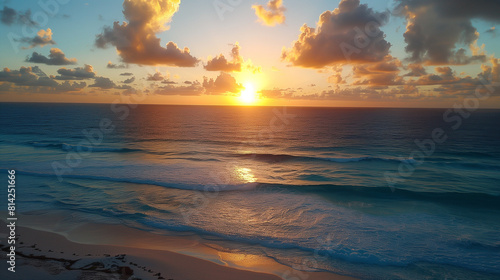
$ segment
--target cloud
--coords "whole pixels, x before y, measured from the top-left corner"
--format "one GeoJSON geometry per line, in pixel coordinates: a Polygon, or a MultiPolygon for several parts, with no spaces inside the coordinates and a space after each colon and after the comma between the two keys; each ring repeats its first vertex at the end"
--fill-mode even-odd
{"type": "Polygon", "coordinates": [[[28,49],[36,47],[43,47],[46,45],[52,45],[57,44],[52,40],[52,36],[53,34],[51,28],[47,28],[47,30],[40,29],[35,37],[31,38],[26,37],[16,40],[17,41],[29,44],[31,45],[28,47],[23,47],[23,49],[28,49]]]}
{"type": "Polygon", "coordinates": [[[496,31],[496,27],[494,26],[491,27],[491,28],[485,31],[485,33],[487,33],[491,34],[493,38],[495,38],[497,33],[496,31]]]}
{"type": "Polygon", "coordinates": [[[354,65],[353,68],[353,76],[356,80],[352,85],[367,85],[373,87],[384,88],[390,85],[400,85],[404,84],[403,78],[399,76],[400,68],[403,64],[398,59],[388,55],[385,60],[380,62],[368,64],[354,65]]]}
{"type": "Polygon", "coordinates": [[[56,71],[61,75],[54,77],[54,79],[59,80],[78,80],[89,79],[94,78],[96,74],[94,71],[92,66],[90,65],[85,64],[83,68],[82,67],[78,67],[73,69],[61,68],[56,71]]]}
{"type": "Polygon", "coordinates": [[[68,59],[65,55],[60,49],[56,48],[51,48],[50,53],[47,57],[43,55],[36,52],[34,52],[31,56],[26,59],[26,62],[39,63],[41,63],[49,65],[67,65],[76,64],[77,61],[76,58],[68,59]]]}
{"type": "Polygon", "coordinates": [[[242,68],[243,59],[240,53],[241,46],[240,48],[238,41],[233,46],[231,51],[232,61],[228,61],[223,54],[221,54],[212,59],[208,60],[207,64],[203,67],[208,71],[212,71],[235,72],[241,72],[242,68]]]}
{"type": "Polygon", "coordinates": [[[46,93],[69,92],[79,91],[86,86],[86,82],[76,83],[77,82],[70,83],[67,81],[61,84],[58,83],[53,79],[45,74],[37,65],[33,67],[22,67],[18,70],[12,70],[8,68],[4,68],[0,73],[0,83],[1,81],[3,86],[6,82],[10,84],[8,87],[10,92],[33,92],[46,93]],[[13,88],[12,85],[18,86],[13,88]]]}
{"type": "Polygon", "coordinates": [[[108,44],[113,45],[124,62],[145,65],[164,65],[184,67],[193,67],[197,65],[198,59],[192,56],[188,48],[180,49],[174,42],[168,42],[164,48],[160,44],[160,39],[155,34],[167,29],[166,25],[179,8],[180,0],[125,0],[123,3],[123,13],[127,21],[122,23],[114,22],[112,27],[104,27],[103,33],[96,35],[95,45],[100,48],[105,48],[108,44]]]}
{"type": "Polygon", "coordinates": [[[1,11],[0,9],[0,22],[1,22],[6,25],[11,25],[16,23],[19,24],[27,25],[31,26],[35,26],[38,24],[32,20],[31,17],[31,10],[27,10],[24,12],[19,12],[13,9],[6,6],[5,5],[1,11]]]}
{"type": "Polygon", "coordinates": [[[273,89],[266,89],[262,90],[259,92],[261,97],[268,98],[278,99],[279,98],[292,98],[296,92],[297,91],[290,88],[284,89],[275,88],[273,89]]]}
{"type": "Polygon", "coordinates": [[[0,12],[0,18],[1,22],[7,25],[12,25],[15,21],[17,16],[17,12],[13,9],[6,6],[4,6],[4,7],[0,12]]]}
{"type": "Polygon", "coordinates": [[[382,61],[389,52],[391,44],[386,41],[384,32],[380,30],[380,26],[386,23],[388,19],[388,13],[383,13],[375,12],[365,4],[360,5],[359,0],[341,0],[339,7],[332,11],[326,11],[320,17],[316,28],[309,27],[305,24],[300,28],[301,33],[298,40],[292,43],[292,49],[283,48],[282,53],[282,60],[287,61],[296,66],[311,68],[321,68],[328,65],[352,63],[362,63],[382,61]]]}
{"type": "Polygon", "coordinates": [[[482,0],[477,1],[461,0],[427,0],[423,1],[405,0],[397,0],[398,4],[396,11],[407,19],[407,26],[404,36],[406,44],[406,50],[410,55],[409,59],[414,62],[423,62],[429,65],[444,65],[448,64],[459,65],[482,62],[487,60],[485,53],[475,53],[474,51],[477,47],[477,40],[480,34],[472,24],[472,19],[483,19],[489,21],[500,22],[500,2],[496,1],[482,0]],[[466,49],[462,48],[457,49],[457,45],[467,46],[472,51],[472,55],[467,55],[466,49]]]}
{"type": "Polygon", "coordinates": [[[232,93],[236,93],[240,92],[243,88],[243,86],[237,82],[235,78],[229,74],[222,71],[215,80],[204,77],[203,85],[206,94],[212,94],[214,95],[219,94],[232,93]]]}
{"type": "Polygon", "coordinates": [[[418,77],[423,76],[427,74],[426,69],[420,64],[417,63],[413,64],[409,64],[406,68],[410,70],[411,71],[406,74],[403,76],[412,77],[418,77]]]}
{"type": "Polygon", "coordinates": [[[132,77],[127,79],[123,81],[122,82],[122,83],[129,84],[135,81],[135,77],[132,77]]]}
{"type": "Polygon", "coordinates": [[[148,74],[147,78],[145,79],[148,81],[161,81],[168,80],[169,76],[167,73],[167,75],[163,75],[163,74],[159,72],[155,72],[152,76],[152,74],[148,74]]]}
{"type": "Polygon", "coordinates": [[[133,76],[133,73],[127,72],[123,72],[125,73],[121,73],[120,76],[133,76]]]}
{"type": "Polygon", "coordinates": [[[283,15],[286,9],[283,5],[283,0],[270,0],[267,4],[267,9],[261,5],[253,5],[252,7],[255,11],[256,16],[258,17],[258,21],[265,25],[269,26],[273,26],[277,24],[284,24],[286,17],[283,15]]]}
{"type": "Polygon", "coordinates": [[[122,64],[114,64],[110,61],[109,61],[106,67],[109,69],[123,69],[128,68],[128,65],[122,64]]]}
{"type": "Polygon", "coordinates": [[[11,70],[8,68],[4,68],[4,70],[0,72],[0,81],[5,82],[9,82],[19,86],[43,86],[54,87],[59,84],[53,80],[45,75],[37,65],[33,67],[21,67],[20,70],[11,70]]]}
{"type": "Polygon", "coordinates": [[[243,58],[240,54],[241,47],[237,41],[231,50],[231,55],[232,59],[231,61],[227,60],[225,56],[221,54],[215,57],[216,58],[209,59],[206,65],[204,65],[205,70],[210,71],[235,72],[240,72],[244,70],[254,73],[260,73],[263,69],[259,66],[254,66],[251,60],[249,59],[245,62],[243,58]]]}
{"type": "Polygon", "coordinates": [[[169,84],[169,85],[157,87],[154,93],[160,95],[172,95],[191,96],[195,96],[200,95],[204,93],[204,89],[202,85],[197,81],[193,81],[195,82],[191,82],[189,85],[183,86],[176,86],[169,84]]]}
{"type": "Polygon", "coordinates": [[[117,85],[110,79],[106,77],[105,77],[97,76],[99,77],[95,77],[95,79],[94,84],[88,86],[91,87],[98,87],[102,89],[108,89],[117,88],[117,85]]]}

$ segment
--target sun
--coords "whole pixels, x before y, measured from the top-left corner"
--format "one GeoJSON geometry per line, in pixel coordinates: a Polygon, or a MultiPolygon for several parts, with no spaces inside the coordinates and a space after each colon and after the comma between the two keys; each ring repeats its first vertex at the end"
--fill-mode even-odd
{"type": "Polygon", "coordinates": [[[255,87],[252,82],[248,82],[244,84],[244,88],[241,92],[239,98],[242,103],[248,105],[255,104],[257,101],[258,95],[256,91],[255,87]]]}

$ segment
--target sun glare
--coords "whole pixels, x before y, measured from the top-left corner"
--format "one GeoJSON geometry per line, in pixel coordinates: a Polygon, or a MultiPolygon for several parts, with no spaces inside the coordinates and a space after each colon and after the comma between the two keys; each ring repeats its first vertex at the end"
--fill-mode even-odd
{"type": "Polygon", "coordinates": [[[246,84],[245,82],[244,88],[241,92],[239,97],[241,102],[244,104],[249,105],[256,103],[257,99],[257,93],[255,87],[252,83],[248,82],[246,84]]]}

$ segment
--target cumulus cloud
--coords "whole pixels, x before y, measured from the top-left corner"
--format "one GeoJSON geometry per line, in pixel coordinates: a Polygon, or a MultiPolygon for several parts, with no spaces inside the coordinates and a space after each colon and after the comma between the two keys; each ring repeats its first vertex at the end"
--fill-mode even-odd
{"type": "Polygon", "coordinates": [[[110,61],[109,61],[106,67],[109,69],[123,69],[128,68],[128,65],[124,64],[115,64],[110,61]]]}
{"type": "Polygon", "coordinates": [[[381,13],[374,11],[365,4],[360,5],[359,0],[342,0],[336,10],[324,12],[320,17],[316,28],[308,27],[305,23],[301,28],[301,33],[298,40],[293,43],[291,49],[282,49],[282,60],[290,62],[295,66],[314,68],[321,68],[329,65],[351,63],[362,63],[382,61],[388,55],[391,44],[385,40],[385,36],[384,32],[380,30],[380,26],[386,23],[388,19],[388,13],[381,13]]]}
{"type": "Polygon", "coordinates": [[[90,79],[95,77],[97,75],[94,71],[92,66],[90,65],[85,64],[84,67],[78,67],[73,69],[61,68],[57,71],[60,75],[54,77],[54,79],[61,80],[77,80],[90,79]]]}
{"type": "Polygon", "coordinates": [[[211,94],[215,95],[218,94],[233,93],[237,93],[241,91],[244,87],[236,81],[234,77],[227,73],[221,72],[215,80],[204,77],[203,85],[206,94],[211,94]]]}
{"type": "Polygon", "coordinates": [[[251,60],[244,61],[244,60],[240,53],[241,47],[237,41],[233,46],[231,50],[231,62],[222,54],[219,55],[214,58],[208,60],[207,64],[203,67],[208,71],[236,72],[240,72],[244,70],[255,73],[260,73],[262,70],[260,66],[254,66],[251,60]]]}
{"type": "Polygon", "coordinates": [[[59,84],[53,80],[45,75],[37,65],[33,67],[21,67],[20,70],[11,70],[8,68],[4,68],[4,70],[0,72],[0,81],[5,82],[9,82],[19,86],[43,86],[54,87],[59,84]]]}
{"type": "Polygon", "coordinates": [[[449,64],[460,65],[487,61],[487,56],[483,53],[478,53],[473,50],[477,48],[476,42],[480,34],[472,24],[472,19],[482,19],[495,22],[500,22],[500,2],[496,1],[482,0],[477,1],[461,0],[428,0],[424,1],[404,0],[397,0],[399,5],[395,10],[407,19],[407,26],[404,36],[406,44],[406,50],[410,56],[410,60],[416,62],[424,62],[429,65],[440,65],[449,64]],[[472,55],[468,55],[466,49],[456,47],[461,45],[468,47],[473,52],[472,55]]]}
{"type": "Polygon", "coordinates": [[[157,71],[153,74],[148,74],[147,78],[145,79],[148,81],[163,81],[168,80],[169,76],[167,73],[167,75],[163,75],[162,73],[157,71]]]}
{"type": "Polygon", "coordinates": [[[78,91],[82,89],[86,86],[86,82],[76,83],[77,82],[70,83],[67,81],[61,84],[58,83],[53,79],[45,74],[38,66],[32,67],[22,67],[18,70],[12,70],[8,68],[4,68],[0,73],[0,82],[11,84],[8,87],[11,92],[28,92],[41,92],[45,93],[50,92],[67,92],[78,91]],[[18,86],[15,89],[12,85],[18,86]]]}
{"type": "Polygon", "coordinates": [[[94,84],[88,86],[91,87],[97,87],[103,89],[108,89],[117,88],[117,85],[110,79],[106,77],[105,77],[97,76],[99,77],[95,77],[95,79],[94,84]]]}
{"type": "Polygon", "coordinates": [[[76,64],[77,60],[74,58],[68,59],[65,55],[60,49],[56,48],[51,48],[50,53],[47,57],[43,55],[36,52],[34,52],[31,56],[26,59],[26,62],[39,63],[41,63],[49,65],[67,65],[76,64]]]}
{"type": "Polygon", "coordinates": [[[47,31],[42,29],[38,32],[36,36],[32,38],[26,37],[16,40],[16,41],[25,43],[29,44],[29,47],[23,47],[23,49],[28,49],[36,47],[42,47],[46,45],[52,45],[57,44],[52,40],[52,36],[53,34],[51,29],[47,27],[47,31]]]}
{"type": "Polygon", "coordinates": [[[231,51],[232,61],[228,61],[222,53],[214,58],[208,60],[207,64],[203,67],[208,71],[239,72],[242,70],[242,66],[243,60],[242,56],[240,55],[240,51],[241,47],[240,47],[238,42],[236,42],[231,51]]]}
{"type": "Polygon", "coordinates": [[[261,5],[253,5],[252,7],[255,11],[255,13],[261,23],[268,26],[274,26],[277,24],[283,24],[286,18],[284,14],[286,9],[283,5],[283,0],[270,0],[267,4],[267,9],[261,5]]]}
{"type": "Polygon", "coordinates": [[[180,49],[174,42],[168,42],[164,48],[160,44],[160,39],[156,34],[167,29],[166,25],[179,8],[180,0],[125,0],[123,3],[123,13],[127,21],[122,23],[114,22],[113,27],[105,26],[102,33],[97,35],[95,43],[97,47],[104,48],[108,45],[113,45],[124,62],[146,65],[164,65],[184,67],[193,67],[197,65],[198,59],[192,56],[188,48],[180,49]]]}

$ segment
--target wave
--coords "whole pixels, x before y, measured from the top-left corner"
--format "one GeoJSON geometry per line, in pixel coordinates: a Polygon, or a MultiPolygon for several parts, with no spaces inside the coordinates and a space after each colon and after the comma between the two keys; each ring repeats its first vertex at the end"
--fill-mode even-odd
{"type": "Polygon", "coordinates": [[[500,210],[500,196],[483,193],[459,192],[440,192],[414,191],[400,188],[380,187],[351,186],[349,185],[330,185],[332,184],[302,186],[290,185],[266,184],[259,184],[259,188],[277,188],[302,192],[307,192],[340,199],[347,197],[352,200],[356,199],[367,198],[371,199],[375,198],[400,201],[410,200],[427,201],[439,204],[454,206],[480,208],[495,209],[500,210]]]}
{"type": "Polygon", "coordinates": [[[341,163],[346,163],[366,161],[381,161],[401,163],[401,162],[408,163],[417,163],[413,158],[406,158],[380,157],[369,156],[351,157],[323,157],[303,156],[299,155],[279,154],[255,153],[245,153],[243,154],[230,154],[230,156],[235,157],[245,158],[252,159],[265,162],[274,163],[282,162],[287,161],[317,161],[341,163]]]}
{"type": "MultiPolygon", "coordinates": [[[[500,196],[483,193],[459,192],[439,192],[415,191],[399,188],[377,187],[326,184],[308,185],[273,184],[262,182],[255,182],[239,184],[216,185],[169,183],[169,182],[150,180],[131,178],[121,178],[101,176],[75,175],[66,175],[63,177],[78,179],[97,180],[128,183],[134,184],[153,185],[163,187],[187,190],[209,192],[242,191],[256,191],[269,189],[276,191],[287,191],[309,193],[325,196],[329,198],[345,200],[346,197],[350,201],[358,199],[379,199],[399,201],[415,200],[420,201],[426,201],[450,206],[482,208],[500,210],[500,196]]],[[[32,176],[51,177],[55,177],[54,174],[37,173],[18,170],[18,173],[32,176]]]]}
{"type": "MultiPolygon", "coordinates": [[[[153,185],[163,187],[187,190],[210,192],[235,191],[241,191],[254,190],[260,184],[256,182],[252,182],[232,185],[226,184],[227,185],[203,184],[188,184],[172,183],[160,181],[132,178],[122,178],[103,176],[82,175],[76,174],[65,174],[64,178],[82,179],[91,180],[98,180],[114,182],[119,182],[146,185],[153,185]]],[[[56,175],[52,173],[49,174],[19,170],[16,170],[16,173],[30,176],[51,177],[56,177],[56,175]]],[[[7,172],[7,169],[0,168],[0,171],[7,172]]]]}
{"type": "Polygon", "coordinates": [[[40,147],[55,148],[60,149],[64,151],[76,151],[91,152],[89,151],[96,152],[137,152],[142,151],[141,149],[121,148],[105,147],[101,147],[98,145],[94,146],[78,145],[63,143],[45,142],[41,142],[31,141],[26,143],[34,147],[40,147]]]}

